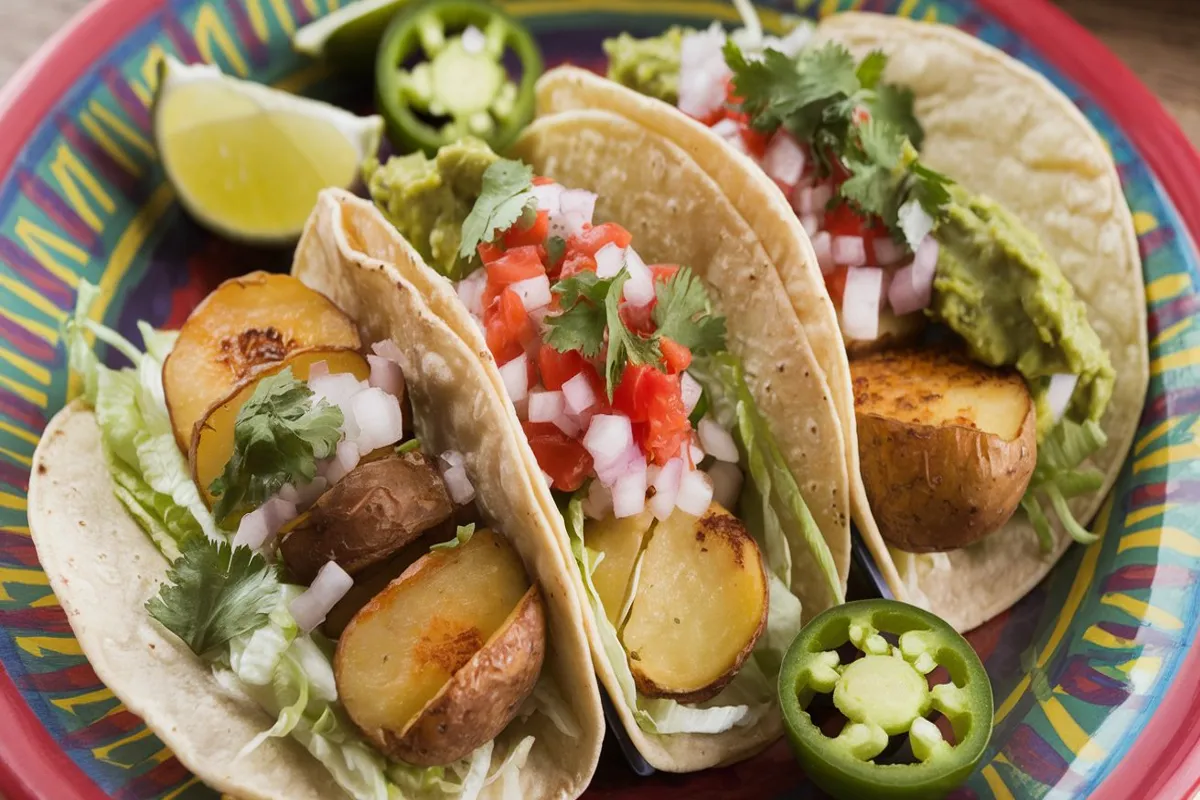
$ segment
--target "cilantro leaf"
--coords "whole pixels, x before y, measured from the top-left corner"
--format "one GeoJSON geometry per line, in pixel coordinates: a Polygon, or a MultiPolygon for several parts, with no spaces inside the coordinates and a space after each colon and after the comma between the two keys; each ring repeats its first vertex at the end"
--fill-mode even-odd
{"type": "Polygon", "coordinates": [[[464,526],[458,526],[456,530],[455,538],[430,546],[430,552],[452,550],[468,543],[475,533],[475,523],[470,523],[464,526]]]}
{"type": "Polygon", "coordinates": [[[421,444],[420,439],[414,438],[403,442],[395,447],[395,453],[401,455],[420,450],[421,444]]]}
{"type": "Polygon", "coordinates": [[[856,70],[856,78],[863,89],[872,90],[876,89],[888,62],[888,57],[883,51],[873,50],[860,62],[856,70]]]}
{"type": "Polygon", "coordinates": [[[719,352],[725,349],[726,324],[723,317],[713,314],[710,300],[703,282],[688,268],[681,268],[669,281],[655,283],[657,301],[653,314],[658,334],[689,348],[696,355],[719,352]]]}
{"type": "Polygon", "coordinates": [[[629,331],[619,313],[623,287],[630,274],[626,271],[622,271],[614,278],[608,291],[605,303],[609,335],[609,341],[605,368],[608,399],[611,401],[627,362],[638,364],[651,364],[661,368],[661,352],[658,341],[658,333],[648,337],[629,331]]]}
{"type": "Polygon", "coordinates": [[[515,160],[500,159],[489,166],[483,174],[481,191],[471,211],[463,222],[459,257],[468,260],[474,257],[479,244],[492,241],[499,233],[511,227],[529,210],[536,212],[536,200],[532,193],[533,168],[515,160]]]}
{"type": "Polygon", "coordinates": [[[183,542],[180,556],[170,568],[158,594],[147,602],[146,609],[151,616],[183,641],[197,656],[210,657],[232,639],[261,627],[278,603],[280,586],[276,569],[263,558],[246,547],[233,548],[228,542],[210,540],[205,537],[194,537],[183,542]]]}
{"type": "Polygon", "coordinates": [[[605,301],[614,278],[605,279],[598,277],[596,272],[584,271],[558,281],[552,291],[560,295],[562,307],[572,307],[582,299],[586,299],[596,304],[600,304],[605,301]]]}
{"type": "Polygon", "coordinates": [[[607,320],[604,303],[612,283],[612,279],[601,279],[593,272],[585,271],[557,282],[551,290],[560,297],[560,306],[565,309],[562,313],[545,317],[548,328],[544,338],[547,344],[559,352],[580,351],[587,359],[599,355],[603,346],[607,320]]]}
{"type": "Polygon", "coordinates": [[[881,82],[874,88],[875,96],[866,102],[873,119],[881,123],[899,129],[909,140],[915,149],[920,150],[924,140],[924,131],[914,115],[914,95],[911,89],[881,82]]]}
{"type": "Polygon", "coordinates": [[[550,236],[546,241],[545,245],[549,264],[556,265],[561,261],[564,255],[566,246],[566,241],[563,237],[557,236],[550,236]]]}
{"type": "Polygon", "coordinates": [[[210,485],[210,491],[219,498],[214,510],[215,517],[222,521],[243,504],[259,505],[286,483],[309,483],[316,474],[316,460],[331,456],[342,435],[340,428],[344,421],[342,410],[322,400],[313,403],[313,393],[304,382],[296,380],[290,367],[260,380],[254,392],[239,411],[234,426],[234,450],[222,474],[210,485]]]}

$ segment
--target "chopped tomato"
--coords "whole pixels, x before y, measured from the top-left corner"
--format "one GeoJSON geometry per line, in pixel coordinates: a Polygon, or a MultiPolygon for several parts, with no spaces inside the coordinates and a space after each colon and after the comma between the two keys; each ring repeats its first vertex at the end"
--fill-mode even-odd
{"type": "Polygon", "coordinates": [[[541,348],[538,355],[538,359],[543,386],[547,389],[553,391],[560,390],[565,382],[576,375],[588,365],[579,351],[574,350],[562,353],[547,345],[541,348]]]}
{"type": "Polygon", "coordinates": [[[757,159],[762,159],[766,152],[770,137],[768,135],[755,130],[747,124],[740,124],[739,131],[748,153],[757,159]]]}
{"type": "Polygon", "coordinates": [[[841,202],[825,213],[823,228],[833,236],[855,236],[863,238],[865,247],[867,264],[878,264],[874,248],[874,240],[879,237],[891,235],[882,221],[875,217],[866,220],[847,203],[841,202]]]}
{"type": "Polygon", "coordinates": [[[504,289],[500,294],[496,303],[485,308],[485,324],[486,338],[489,349],[498,364],[502,365],[521,355],[525,350],[525,345],[537,333],[518,295],[510,289],[504,289]]]}
{"type": "Polygon", "coordinates": [[[677,374],[687,369],[693,359],[690,349],[664,336],[660,338],[660,347],[663,357],[663,361],[669,374],[677,374]]]}
{"type": "Polygon", "coordinates": [[[615,223],[605,223],[600,225],[588,228],[568,238],[566,246],[566,252],[569,257],[577,253],[582,253],[593,257],[601,248],[610,243],[622,248],[627,247],[632,240],[632,235],[621,226],[615,223]]]}
{"type": "Polygon", "coordinates": [[[533,246],[525,246],[507,250],[502,257],[486,263],[488,278],[482,301],[483,309],[488,309],[499,295],[509,286],[520,281],[544,275],[545,271],[537,252],[537,248],[533,246]]]}
{"type": "Polygon", "coordinates": [[[568,253],[563,261],[558,277],[560,280],[585,271],[596,272],[597,266],[595,259],[591,256],[585,253],[575,252],[577,253],[568,253]]]}
{"type": "Polygon", "coordinates": [[[619,308],[619,314],[626,327],[637,333],[648,335],[654,332],[655,326],[652,316],[654,305],[654,301],[643,306],[635,307],[623,302],[619,308]]]}
{"type": "Polygon", "coordinates": [[[841,309],[848,272],[848,268],[844,266],[836,266],[829,274],[825,276],[825,280],[828,293],[835,306],[841,309]]]}
{"type": "Polygon", "coordinates": [[[549,231],[548,210],[538,210],[533,222],[527,227],[522,227],[520,219],[504,234],[503,241],[506,248],[514,248],[526,246],[541,246],[546,239],[549,231]]]}
{"type": "Polygon", "coordinates": [[[580,488],[593,469],[593,458],[580,442],[568,436],[551,423],[533,423],[525,421],[522,426],[540,468],[550,476],[553,488],[561,491],[570,492],[580,488]]]}
{"type": "Polygon", "coordinates": [[[633,425],[635,439],[641,448],[654,463],[661,465],[678,454],[681,446],[691,435],[691,426],[682,399],[679,375],[666,375],[653,366],[629,364],[625,368],[621,380],[614,393],[613,408],[629,417],[633,425]]]}
{"type": "Polygon", "coordinates": [[[476,248],[482,262],[486,265],[502,257],[505,252],[504,248],[498,245],[490,243],[482,243],[476,248]]]}
{"type": "Polygon", "coordinates": [[[679,266],[671,264],[657,264],[648,266],[655,281],[669,282],[679,270],[679,266]]]}
{"type": "Polygon", "coordinates": [[[532,185],[535,186],[549,185],[556,182],[551,178],[543,176],[535,176],[532,181],[532,185]]]}

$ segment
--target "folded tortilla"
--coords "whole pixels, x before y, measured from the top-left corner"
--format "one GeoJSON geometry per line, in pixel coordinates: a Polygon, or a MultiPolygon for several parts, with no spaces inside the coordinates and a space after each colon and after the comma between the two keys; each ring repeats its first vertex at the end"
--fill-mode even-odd
{"type": "MultiPolygon", "coordinates": [[[[507,536],[542,589],[550,623],[545,663],[581,732],[574,738],[563,735],[543,713],[515,720],[496,738],[493,767],[526,735],[536,739],[520,775],[522,796],[530,798],[575,798],[584,791],[596,767],[603,735],[603,718],[583,625],[583,613],[570,576],[576,571],[551,536],[528,471],[523,467],[516,425],[496,424],[509,410],[494,391],[477,356],[430,310],[420,292],[387,262],[418,258],[383,218],[344,213],[348,194],[323,194],[297,250],[293,274],[328,297],[359,324],[364,341],[394,340],[408,361],[403,367],[417,434],[427,452],[461,451],[477,491],[477,502],[487,521],[507,536]]],[[[57,415],[46,430],[35,457],[27,511],[39,559],[83,649],[100,678],[205,784],[243,800],[325,800],[345,796],[322,765],[293,740],[271,739],[239,759],[243,746],[275,721],[247,697],[230,695],[186,646],[149,617],[144,606],[165,579],[168,563],[115,497],[93,413],[74,403],[57,415]]],[[[483,797],[499,795],[499,782],[484,789],[483,797]]]]}

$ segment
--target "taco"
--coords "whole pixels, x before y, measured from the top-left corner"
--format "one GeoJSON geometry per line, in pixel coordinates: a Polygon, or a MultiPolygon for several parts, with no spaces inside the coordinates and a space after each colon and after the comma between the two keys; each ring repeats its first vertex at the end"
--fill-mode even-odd
{"type": "Polygon", "coordinates": [[[792,303],[801,316],[818,304],[810,276],[817,267],[837,315],[809,319],[810,341],[842,340],[851,360],[821,359],[846,431],[856,523],[897,596],[925,604],[964,631],[998,614],[1032,589],[1073,541],[1096,541],[1086,529],[1116,477],[1137,425],[1148,379],[1144,294],[1135,232],[1110,153],[1083,115],[1044,78],[993,48],[949,27],[872,14],[845,13],[768,38],[753,19],[738,31],[673,29],[660,37],[640,40],[624,35],[606,42],[611,82],[569,67],[549,72],[539,84],[539,115],[601,109],[625,116],[679,144],[700,159],[764,241],[792,239],[801,225],[812,241],[799,258],[774,261],[792,303]],[[757,207],[747,198],[767,190],[777,201],[757,207]]]}
{"type": "MultiPolygon", "coordinates": [[[[572,565],[597,672],[632,743],[653,767],[671,771],[697,770],[750,756],[782,733],[775,689],[781,657],[802,621],[843,600],[849,560],[849,502],[842,426],[807,328],[791,306],[772,261],[777,258],[695,160],[675,143],[617,114],[591,111],[536,120],[519,138],[509,160],[470,138],[441,148],[433,157],[416,153],[366,167],[370,195],[424,258],[396,265],[488,368],[496,391],[510,404],[537,499],[572,565]]],[[[807,247],[802,232],[790,243],[774,242],[774,249],[807,247]]]]}
{"type": "Polygon", "coordinates": [[[521,460],[522,445],[480,363],[389,262],[416,257],[380,215],[347,215],[337,197],[323,195],[299,244],[292,276],[256,273],[224,283],[197,308],[177,333],[141,327],[146,352],[89,319],[97,290],[85,284],[67,334],[72,365],[84,395],[54,418],[38,448],[29,495],[29,523],[42,565],[95,672],[204,783],[238,798],[574,798],[583,792],[597,764],[604,723],[573,582],[521,460]],[[134,366],[109,370],[91,352],[91,334],[130,359],[134,366]]]}

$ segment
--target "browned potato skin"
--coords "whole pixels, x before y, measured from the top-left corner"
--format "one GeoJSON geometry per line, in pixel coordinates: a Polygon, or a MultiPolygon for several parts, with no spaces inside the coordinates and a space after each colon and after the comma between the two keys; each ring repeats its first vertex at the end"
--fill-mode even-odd
{"type": "Polygon", "coordinates": [[[331,559],[353,576],[386,560],[402,548],[428,532],[446,534],[440,538],[449,538],[452,531],[454,507],[439,473],[429,459],[418,451],[400,455],[394,454],[361,463],[319,498],[309,511],[294,521],[280,544],[281,556],[295,578],[306,586],[314,580],[319,569],[331,559]]]}
{"type": "Polygon", "coordinates": [[[896,315],[887,308],[880,312],[879,335],[875,340],[859,340],[843,337],[848,357],[852,359],[888,350],[909,346],[916,342],[926,327],[927,320],[923,312],[916,312],[901,316],[896,315]]]}
{"type": "Polygon", "coordinates": [[[468,663],[458,670],[401,735],[383,730],[377,743],[389,756],[420,766],[444,765],[466,756],[501,733],[514,718],[521,705],[532,691],[541,671],[545,656],[546,614],[540,591],[536,585],[530,588],[500,630],[468,663]]]}
{"type": "Polygon", "coordinates": [[[862,475],[871,508],[885,541],[908,552],[938,552],[963,548],[998,530],[1015,513],[1036,465],[1036,412],[1023,379],[1014,371],[990,369],[955,353],[905,351],[879,354],[852,362],[862,475]],[[944,396],[940,390],[950,385],[967,387],[1005,383],[1013,396],[1023,396],[1027,407],[1016,436],[1011,441],[982,429],[968,413],[951,420],[933,420],[928,408],[944,396]],[[887,402],[876,390],[884,386],[902,385],[905,390],[903,400],[887,402]]]}

